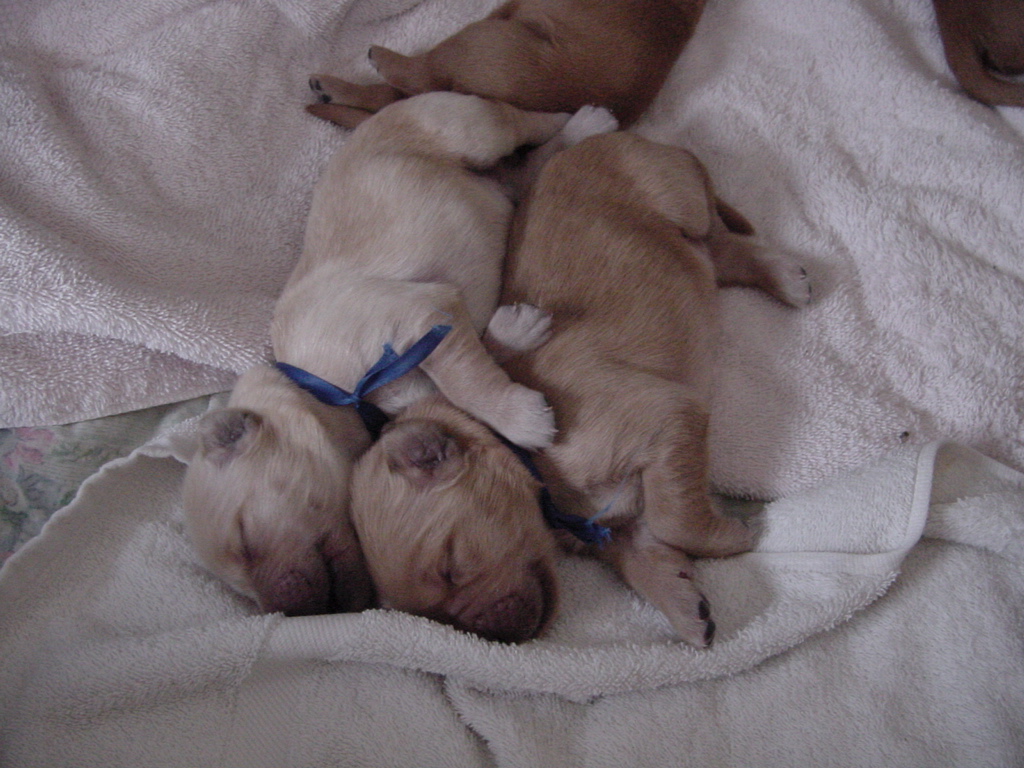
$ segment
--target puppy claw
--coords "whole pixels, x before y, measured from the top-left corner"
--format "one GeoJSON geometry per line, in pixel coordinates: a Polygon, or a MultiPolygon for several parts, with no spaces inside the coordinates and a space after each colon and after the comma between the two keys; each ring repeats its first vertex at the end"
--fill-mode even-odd
{"type": "Polygon", "coordinates": [[[310,89],[314,94],[318,102],[326,104],[332,103],[333,99],[321,76],[317,75],[313,75],[308,79],[310,89]]]}
{"type": "Polygon", "coordinates": [[[710,617],[710,608],[709,604],[705,598],[702,598],[698,605],[698,615],[701,620],[707,621],[710,617]]]}
{"type": "Polygon", "coordinates": [[[685,587],[679,606],[679,611],[669,618],[680,639],[698,648],[706,648],[711,646],[715,638],[717,627],[712,617],[710,603],[693,585],[687,577],[682,583],[685,587]]]}

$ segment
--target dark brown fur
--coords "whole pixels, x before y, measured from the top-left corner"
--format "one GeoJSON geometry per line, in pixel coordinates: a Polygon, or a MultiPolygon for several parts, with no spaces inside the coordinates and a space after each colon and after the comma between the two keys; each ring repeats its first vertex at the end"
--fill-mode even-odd
{"type": "Polygon", "coordinates": [[[703,10],[704,0],[511,0],[484,19],[471,24],[423,54],[406,56],[379,46],[371,47],[370,58],[386,83],[375,85],[357,85],[326,75],[314,75],[310,82],[323,101],[307,108],[313,114],[349,128],[388,103],[402,97],[433,90],[450,90],[497,99],[531,111],[572,112],[585,105],[606,106],[624,127],[636,121],[654,99],[679,54],[692,35],[703,10]]]}
{"type": "Polygon", "coordinates": [[[989,105],[1024,106],[1024,83],[1015,83],[1000,78],[997,73],[1005,75],[1018,75],[1024,73],[1024,0],[934,0],[934,6],[947,60],[951,69],[965,91],[976,100],[989,105]]]}

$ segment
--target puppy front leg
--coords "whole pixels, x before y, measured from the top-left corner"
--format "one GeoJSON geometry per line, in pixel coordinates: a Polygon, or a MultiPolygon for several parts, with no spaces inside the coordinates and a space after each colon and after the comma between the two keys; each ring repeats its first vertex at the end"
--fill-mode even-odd
{"type": "Polygon", "coordinates": [[[693,563],[686,554],[660,541],[641,522],[630,527],[615,530],[611,541],[599,553],[599,557],[612,565],[628,585],[662,612],[668,619],[679,638],[699,648],[709,647],[714,638],[716,627],[711,617],[710,605],[693,580],[693,563]]]}
{"type": "Polygon", "coordinates": [[[493,314],[482,339],[484,346],[495,361],[500,364],[520,354],[534,350],[543,345],[550,337],[551,315],[531,304],[501,305],[493,314]]]}
{"type": "Polygon", "coordinates": [[[420,366],[447,398],[455,405],[493,428],[517,445],[533,449],[544,448],[551,444],[555,434],[554,415],[542,394],[513,382],[490,355],[476,331],[464,307],[459,301],[457,306],[448,305],[444,309],[451,317],[452,329],[442,343],[420,366]]]}

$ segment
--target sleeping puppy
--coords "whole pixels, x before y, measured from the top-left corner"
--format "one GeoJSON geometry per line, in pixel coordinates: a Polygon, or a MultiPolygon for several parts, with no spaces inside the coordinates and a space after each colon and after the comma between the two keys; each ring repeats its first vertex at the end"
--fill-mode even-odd
{"type": "Polygon", "coordinates": [[[408,57],[377,45],[370,48],[370,59],[386,83],[375,85],[357,85],[326,75],[314,75],[309,82],[323,102],[307,107],[313,115],[350,127],[354,108],[371,113],[400,98],[429,91],[449,90],[501,100],[527,110],[570,112],[589,104],[608,108],[624,127],[637,120],[657,94],[682,49],[692,35],[702,13],[705,0],[513,0],[502,5],[484,19],[471,24],[423,54],[408,57]]]}
{"type": "Polygon", "coordinates": [[[542,395],[512,382],[486,351],[480,338],[497,301],[513,205],[495,182],[476,173],[522,145],[544,142],[561,129],[569,116],[528,112],[472,96],[436,92],[396,103],[356,130],[333,158],[315,189],[301,256],[276,306],[271,331],[274,356],[294,369],[260,366],[241,375],[226,408],[207,415],[201,425],[200,445],[185,477],[184,502],[188,529],[204,563],[237,591],[256,600],[263,610],[302,614],[363,609],[373,602],[372,584],[348,514],[350,472],[354,460],[370,445],[371,435],[354,407],[326,405],[311,392],[326,384],[352,393],[379,359],[398,356],[428,337],[436,347],[417,367],[365,397],[388,415],[440,390],[434,406],[442,415],[462,409],[517,444],[537,448],[551,442],[554,419],[542,395]],[[317,385],[295,383],[312,373],[317,385]]]}
{"type": "MultiPolygon", "coordinates": [[[[751,237],[729,230],[752,231],[739,214],[716,200],[703,167],[690,153],[621,132],[590,138],[554,156],[544,168],[525,206],[517,213],[512,251],[507,264],[503,302],[529,302],[552,315],[552,336],[546,344],[505,363],[512,377],[546,393],[558,413],[559,438],[536,459],[560,510],[589,519],[600,512],[600,522],[612,529],[611,541],[592,553],[615,566],[627,583],[665,613],[680,638],[702,648],[715,634],[709,606],[694,583],[691,556],[724,556],[748,550],[753,538],[746,526],[721,514],[710,494],[706,443],[717,312],[716,284],[761,286],[789,305],[806,305],[811,293],[806,273],[790,256],[772,254],[751,237]]],[[[551,554],[532,524],[540,517],[526,511],[538,498],[503,499],[509,477],[524,470],[510,454],[490,479],[478,470],[467,483],[462,476],[475,459],[465,451],[459,425],[447,424],[428,432],[415,422],[411,408],[396,425],[393,440],[387,434],[358,463],[353,480],[353,515],[384,601],[469,629],[483,606],[528,600],[508,584],[525,578],[532,595],[539,587],[555,595],[557,587],[547,566],[551,554]],[[406,439],[430,445],[430,477],[408,476],[406,439]],[[514,503],[522,528],[513,530],[501,508],[514,503]]],[[[553,609],[546,604],[521,625],[517,640],[537,635],[553,609]]]]}
{"type": "Polygon", "coordinates": [[[1024,84],[1006,81],[994,74],[1017,75],[1024,73],[1024,3],[1019,0],[934,0],[934,6],[946,57],[951,69],[968,95],[988,105],[1024,106],[1024,84]]]}

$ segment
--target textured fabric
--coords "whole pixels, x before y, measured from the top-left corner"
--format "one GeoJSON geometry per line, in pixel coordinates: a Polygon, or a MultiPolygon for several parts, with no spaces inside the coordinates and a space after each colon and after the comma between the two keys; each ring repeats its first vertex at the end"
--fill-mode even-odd
{"type": "MultiPolygon", "coordinates": [[[[726,0],[709,2],[695,35],[638,132],[690,148],[707,164],[718,187],[774,244],[806,254],[814,276],[816,304],[794,312],[751,290],[728,290],[711,444],[715,482],[735,494],[786,495],[863,464],[904,442],[955,439],[1024,469],[1024,139],[1024,109],[983,107],[961,94],[945,63],[929,0],[726,0]]],[[[303,114],[308,73],[325,71],[365,81],[375,78],[365,56],[370,43],[383,43],[407,52],[423,49],[494,7],[483,0],[315,0],[250,3],[186,0],[33,0],[4,7],[0,87],[0,425],[34,427],[123,411],[229,388],[236,374],[265,357],[271,308],[298,254],[312,184],[346,132],[303,114]]]]}
{"type": "Polygon", "coordinates": [[[55,515],[42,534],[12,556],[0,575],[0,760],[5,766],[236,765],[262,766],[393,765],[1012,765],[1024,758],[1024,634],[1024,476],[958,445],[908,446],[864,469],[765,507],[765,531],[754,553],[697,563],[697,577],[715,609],[718,631],[714,647],[700,651],[673,641],[667,621],[598,563],[570,556],[560,563],[562,610],[541,639],[518,646],[489,642],[430,621],[393,611],[297,618],[261,614],[201,568],[184,534],[179,495],[183,466],[167,454],[189,454],[191,435],[181,431],[108,466],[86,483],[75,503],[55,515]]]}

